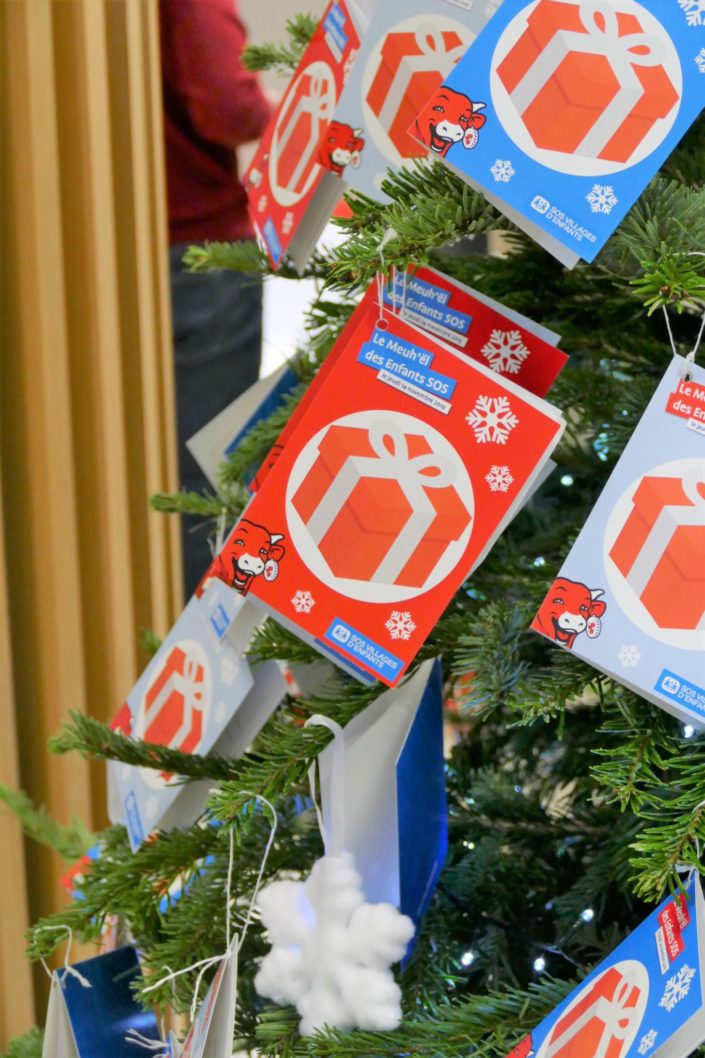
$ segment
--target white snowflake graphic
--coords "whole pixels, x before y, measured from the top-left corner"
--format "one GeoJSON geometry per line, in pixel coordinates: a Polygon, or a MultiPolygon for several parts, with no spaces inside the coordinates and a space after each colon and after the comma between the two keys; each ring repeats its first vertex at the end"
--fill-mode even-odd
{"type": "Polygon", "coordinates": [[[623,644],[616,655],[623,668],[631,668],[636,667],[641,658],[641,653],[635,645],[631,644],[623,644]]]}
{"type": "Polygon", "coordinates": [[[705,75],[705,48],[703,48],[695,58],[695,62],[697,66],[700,73],[705,75]]]}
{"type": "Polygon", "coordinates": [[[358,54],[359,49],[352,48],[343,66],[343,80],[345,84],[349,77],[358,54]]]}
{"type": "Polygon", "coordinates": [[[487,343],[482,347],[481,352],[492,370],[509,374],[516,374],[520,369],[521,365],[530,354],[530,350],[526,347],[518,330],[505,331],[494,328],[487,343]]]}
{"type": "Polygon", "coordinates": [[[499,444],[505,444],[511,431],[518,425],[519,419],[512,411],[507,397],[503,396],[499,397],[479,396],[473,410],[466,415],[466,420],[473,430],[476,440],[480,443],[492,442],[499,444]]]}
{"type": "Polygon", "coordinates": [[[306,590],[297,590],[291,601],[294,608],[297,613],[310,613],[315,603],[315,601],[310,591],[306,590]]]}
{"type": "Polygon", "coordinates": [[[646,1055],[649,1051],[653,1049],[654,1044],[657,1037],[657,1032],[652,1028],[646,1033],[642,1037],[638,1047],[638,1051],[640,1055],[646,1055]]]}
{"type": "Polygon", "coordinates": [[[594,184],[592,190],[586,195],[586,199],[593,213],[610,214],[618,200],[611,185],[604,185],[594,184]]]}
{"type": "Polygon", "coordinates": [[[510,161],[506,160],[497,159],[494,164],[490,167],[490,171],[494,178],[495,182],[509,182],[515,174],[515,170],[510,161]]]}
{"type": "Polygon", "coordinates": [[[492,492],[507,492],[510,485],[513,483],[514,479],[509,470],[509,467],[505,465],[493,465],[488,473],[486,474],[485,479],[489,486],[492,492]]]}
{"type": "Polygon", "coordinates": [[[259,199],[257,205],[257,209],[259,213],[263,212],[266,208],[268,199],[266,195],[261,195],[259,199]]]}
{"type": "Polygon", "coordinates": [[[148,799],[145,806],[145,817],[150,822],[154,820],[158,811],[158,800],[155,795],[151,795],[148,799]]]}
{"type": "Polygon", "coordinates": [[[667,980],[663,994],[659,1002],[659,1006],[663,1007],[670,1013],[680,1001],[688,995],[692,981],[696,974],[696,969],[684,964],[674,975],[667,980]]]}
{"type": "Polygon", "coordinates": [[[220,680],[226,686],[232,686],[238,673],[239,667],[237,655],[229,650],[223,657],[221,661],[220,672],[220,680]]]}
{"type": "Polygon", "coordinates": [[[263,175],[261,171],[256,168],[250,170],[249,176],[249,180],[251,184],[255,187],[259,187],[262,181],[263,175]]]}
{"type": "Polygon", "coordinates": [[[288,211],[285,215],[283,219],[281,227],[284,234],[289,234],[293,226],[294,222],[294,216],[292,212],[288,211]]]}
{"type": "Polygon", "coordinates": [[[217,724],[222,725],[225,719],[227,712],[227,708],[224,702],[220,701],[216,706],[214,710],[214,719],[217,724]]]}
{"type": "Polygon", "coordinates": [[[705,0],[678,0],[679,5],[686,15],[686,21],[689,26],[700,26],[705,24],[705,0]]]}
{"type": "Polygon", "coordinates": [[[392,611],[388,619],[384,624],[391,638],[396,639],[408,640],[417,627],[408,611],[392,611]]]}

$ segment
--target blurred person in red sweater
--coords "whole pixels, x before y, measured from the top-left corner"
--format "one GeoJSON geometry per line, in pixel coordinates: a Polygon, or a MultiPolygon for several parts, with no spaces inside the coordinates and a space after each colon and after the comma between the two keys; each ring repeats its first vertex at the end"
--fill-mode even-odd
{"type": "MultiPolygon", "coordinates": [[[[160,0],[160,12],[173,327],[174,335],[180,486],[199,492],[209,484],[184,444],[188,438],[258,379],[261,359],[262,287],[256,278],[229,271],[193,275],[184,271],[182,257],[189,243],[254,239],[254,232],[248,214],[247,197],[238,175],[236,148],[261,136],[270,116],[270,107],[256,76],[244,68],[240,58],[247,39],[235,0],[160,0]]],[[[185,591],[191,595],[212,557],[204,530],[195,531],[196,520],[183,517],[182,522],[185,591]]]]}

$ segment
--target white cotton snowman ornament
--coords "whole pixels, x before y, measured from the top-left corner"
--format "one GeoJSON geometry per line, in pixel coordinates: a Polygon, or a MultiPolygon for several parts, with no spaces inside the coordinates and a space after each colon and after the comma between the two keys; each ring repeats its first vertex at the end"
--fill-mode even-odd
{"type": "Polygon", "coordinates": [[[369,904],[365,900],[361,877],[356,869],[353,856],[338,846],[338,836],[343,833],[343,810],[344,743],[340,727],[328,718],[315,716],[308,723],[322,723],[335,733],[335,758],[333,772],[338,810],[327,845],[326,855],[316,862],[306,882],[277,881],[262,889],[258,900],[262,922],[268,931],[271,950],[264,958],[254,983],[258,994],[279,1004],[293,1004],[301,1016],[299,1032],[306,1037],[324,1026],[343,1030],[360,1029],[380,1031],[394,1030],[401,1022],[401,993],[390,967],[402,958],[415,931],[414,923],[389,903],[369,904]]]}

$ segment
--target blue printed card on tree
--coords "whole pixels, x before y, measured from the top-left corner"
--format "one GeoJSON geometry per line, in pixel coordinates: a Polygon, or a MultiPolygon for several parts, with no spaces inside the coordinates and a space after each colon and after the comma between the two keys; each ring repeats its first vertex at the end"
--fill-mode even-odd
{"type": "Polygon", "coordinates": [[[420,112],[414,126],[416,135],[432,154],[444,159],[516,224],[563,262],[572,266],[580,257],[591,262],[623,217],[701,111],[705,85],[705,27],[699,5],[676,0],[648,4],[624,0],[506,0],[485,29],[420,112]]]}
{"type": "Polygon", "coordinates": [[[141,973],[136,951],[129,945],[89,959],[53,973],[41,1058],[133,1058],[143,1047],[143,1053],[154,1054],[161,1040],[154,1013],[143,1010],[134,993],[133,986],[141,973]]]}
{"type": "Polygon", "coordinates": [[[645,1058],[686,1058],[705,1038],[705,1011],[703,1007],[704,906],[700,882],[693,877],[676,899],[670,896],[591,973],[559,1006],[519,1043],[507,1058],[645,1058]]]}

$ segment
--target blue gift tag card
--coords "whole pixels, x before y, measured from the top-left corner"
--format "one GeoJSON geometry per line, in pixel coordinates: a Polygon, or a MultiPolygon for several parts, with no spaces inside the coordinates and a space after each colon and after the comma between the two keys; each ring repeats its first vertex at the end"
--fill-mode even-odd
{"type": "Polygon", "coordinates": [[[703,973],[704,937],[703,900],[700,882],[693,878],[675,900],[671,895],[547,1017],[515,1049],[508,1058],[672,1058],[684,1058],[705,1039],[703,973]]]}
{"type": "Polygon", "coordinates": [[[705,11],[697,1],[673,0],[645,3],[629,0],[505,0],[486,28],[415,118],[415,134],[431,153],[455,169],[513,221],[569,266],[581,257],[591,262],[620,221],[701,111],[705,95],[705,11]]]}
{"type": "MultiPolygon", "coordinates": [[[[356,867],[362,877],[365,897],[369,903],[387,902],[395,905],[418,925],[430,902],[447,852],[447,812],[443,747],[443,707],[441,666],[438,660],[424,662],[409,680],[384,693],[346,726],[343,732],[345,751],[345,849],[353,854],[356,867]]],[[[331,772],[333,761],[333,745],[319,756],[321,791],[324,825],[330,833],[332,818],[331,772]]]]}
{"type": "Polygon", "coordinates": [[[683,381],[685,361],[677,356],[671,363],[532,623],[532,628],[651,701],[696,727],[705,727],[705,437],[705,369],[689,366],[690,380],[683,381]]]}
{"type": "MultiPolygon", "coordinates": [[[[73,973],[62,970],[53,973],[42,1058],[134,1058],[138,1050],[134,1040],[141,1038],[146,1046],[149,1041],[159,1042],[161,1038],[153,1012],[142,1010],[134,995],[133,986],[141,971],[134,947],[128,946],[75,964],[73,973]]],[[[154,1055],[156,1048],[148,1052],[154,1055]]]]}

